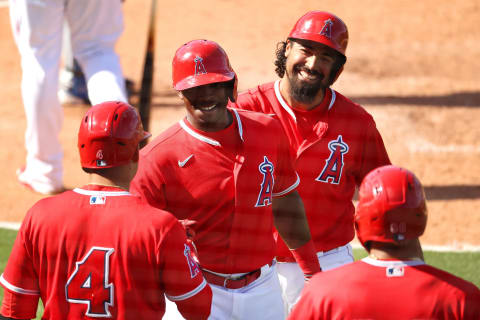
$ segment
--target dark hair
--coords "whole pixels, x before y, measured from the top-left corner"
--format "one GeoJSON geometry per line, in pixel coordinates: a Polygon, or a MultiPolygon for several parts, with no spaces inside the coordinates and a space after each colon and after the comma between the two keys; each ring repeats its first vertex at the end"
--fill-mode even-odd
{"type": "Polygon", "coordinates": [[[286,41],[282,41],[278,43],[277,42],[277,47],[275,52],[276,58],[275,63],[274,61],[275,68],[276,66],[275,71],[280,78],[284,76],[286,69],[286,59],[285,54],[287,42],[286,41]]]}
{"type": "MultiPolygon", "coordinates": [[[[276,58],[274,63],[275,67],[275,71],[280,78],[282,78],[286,71],[286,59],[285,54],[287,43],[286,41],[282,41],[277,43],[277,47],[275,52],[276,58]]],[[[334,79],[338,72],[346,62],[346,57],[342,54],[334,50],[336,57],[335,62],[332,68],[329,80],[332,84],[334,79]]],[[[290,38],[289,41],[295,41],[295,39],[290,38]]]]}

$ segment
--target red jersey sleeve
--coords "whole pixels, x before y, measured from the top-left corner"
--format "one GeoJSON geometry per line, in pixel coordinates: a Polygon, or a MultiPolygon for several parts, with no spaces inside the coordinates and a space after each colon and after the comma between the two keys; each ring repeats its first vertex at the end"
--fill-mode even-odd
{"type": "Polygon", "coordinates": [[[4,297],[0,314],[7,317],[27,319],[35,318],[40,294],[37,277],[31,257],[31,247],[28,238],[28,228],[31,212],[29,212],[26,217],[18,233],[5,269],[0,278],[0,282],[5,289],[4,293],[4,297]]]}
{"type": "Polygon", "coordinates": [[[360,185],[364,177],[372,170],[378,167],[391,164],[390,160],[388,155],[382,138],[379,132],[376,127],[375,123],[372,118],[372,123],[368,125],[363,146],[364,150],[362,153],[363,157],[361,160],[359,169],[358,174],[356,177],[356,181],[357,185],[360,185]]]}
{"type": "Polygon", "coordinates": [[[277,137],[278,141],[278,159],[274,174],[275,174],[275,178],[274,191],[273,196],[282,196],[292,191],[297,187],[300,182],[300,179],[294,168],[293,157],[286,137],[282,129],[279,125],[277,137]]]}
{"type": "Polygon", "coordinates": [[[235,103],[235,107],[240,109],[253,111],[260,112],[264,112],[260,106],[262,106],[261,105],[258,100],[252,92],[255,89],[250,89],[247,91],[243,92],[239,94],[235,103]]]}
{"type": "Polygon", "coordinates": [[[165,293],[168,299],[175,302],[179,310],[184,316],[189,315],[186,319],[191,319],[194,314],[196,319],[200,319],[207,318],[210,312],[212,295],[211,289],[205,280],[199,266],[193,257],[192,252],[193,249],[188,245],[185,230],[177,221],[166,236],[164,241],[161,246],[159,253],[162,270],[161,278],[165,288],[165,293]]]}
{"type": "Polygon", "coordinates": [[[139,162],[139,166],[136,175],[130,185],[130,191],[131,193],[139,196],[152,206],[161,209],[165,209],[167,205],[164,192],[165,183],[161,171],[154,165],[154,161],[152,161],[146,157],[141,155],[139,162]]]}

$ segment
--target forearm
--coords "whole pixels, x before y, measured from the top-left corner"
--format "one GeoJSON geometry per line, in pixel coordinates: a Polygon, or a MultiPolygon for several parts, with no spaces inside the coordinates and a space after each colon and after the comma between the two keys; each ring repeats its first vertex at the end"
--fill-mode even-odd
{"type": "Polygon", "coordinates": [[[289,249],[296,249],[307,243],[311,238],[310,232],[302,200],[296,191],[294,191],[283,197],[275,198],[274,197],[272,206],[274,219],[274,223],[275,227],[289,249]]]}
{"type": "Polygon", "coordinates": [[[273,204],[275,226],[280,235],[289,248],[296,261],[307,279],[317,272],[321,271],[319,263],[311,237],[307,220],[305,214],[303,203],[296,191],[284,197],[276,199],[273,204]]]}

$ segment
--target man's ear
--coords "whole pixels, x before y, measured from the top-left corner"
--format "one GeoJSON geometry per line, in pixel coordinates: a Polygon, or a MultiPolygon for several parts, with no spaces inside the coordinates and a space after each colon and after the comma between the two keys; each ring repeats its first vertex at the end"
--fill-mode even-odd
{"type": "Polygon", "coordinates": [[[286,45],[284,55],[287,58],[289,54],[289,53],[291,50],[294,44],[294,42],[289,39],[286,40],[286,45]]]}

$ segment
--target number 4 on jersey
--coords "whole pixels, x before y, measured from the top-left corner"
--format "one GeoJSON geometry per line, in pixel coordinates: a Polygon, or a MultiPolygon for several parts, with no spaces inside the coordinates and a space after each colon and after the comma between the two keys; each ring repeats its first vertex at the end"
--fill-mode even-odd
{"type": "Polygon", "coordinates": [[[112,317],[108,307],[113,306],[114,285],[108,282],[109,274],[109,256],[114,252],[114,248],[92,247],[82,260],[76,262],[76,268],[69,278],[66,287],[66,296],[68,303],[87,304],[86,316],[93,317],[112,317]]]}

